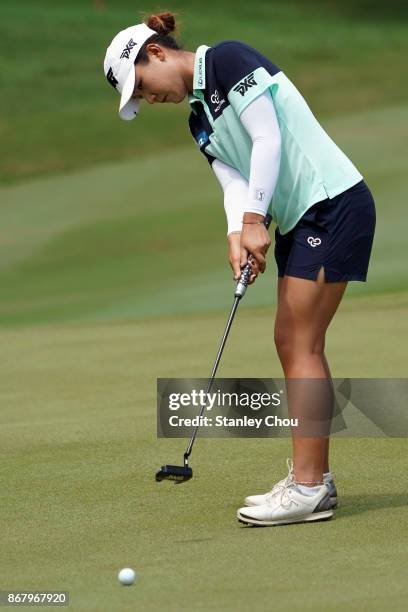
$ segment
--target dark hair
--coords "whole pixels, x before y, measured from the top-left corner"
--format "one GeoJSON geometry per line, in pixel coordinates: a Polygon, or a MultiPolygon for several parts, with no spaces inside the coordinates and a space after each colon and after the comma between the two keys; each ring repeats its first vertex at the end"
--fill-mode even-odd
{"type": "Polygon", "coordinates": [[[138,53],[135,63],[148,63],[149,60],[146,46],[152,43],[156,43],[167,48],[177,50],[182,50],[182,45],[177,42],[170,34],[175,31],[176,27],[175,15],[170,12],[163,12],[161,13],[151,15],[144,20],[148,27],[156,31],[157,33],[148,38],[143,45],[138,53]]]}

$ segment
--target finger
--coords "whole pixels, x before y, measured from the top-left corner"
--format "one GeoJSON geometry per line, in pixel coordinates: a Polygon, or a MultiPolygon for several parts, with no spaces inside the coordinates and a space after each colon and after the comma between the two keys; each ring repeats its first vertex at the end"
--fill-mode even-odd
{"type": "Polygon", "coordinates": [[[259,266],[257,261],[251,255],[249,259],[253,273],[254,273],[257,275],[259,272],[259,266]]]}
{"type": "Polygon", "coordinates": [[[250,255],[250,256],[248,259],[248,260],[251,265],[252,272],[257,275],[258,275],[260,271],[260,267],[258,261],[250,255]]]}
{"type": "Polygon", "coordinates": [[[262,274],[265,270],[266,266],[266,260],[264,255],[259,251],[257,251],[253,253],[254,258],[255,258],[259,269],[262,274]]]}
{"type": "Polygon", "coordinates": [[[230,263],[233,272],[233,276],[234,280],[238,280],[239,279],[241,274],[240,261],[239,259],[234,258],[230,263]]]}
{"type": "Polygon", "coordinates": [[[251,282],[254,282],[259,273],[259,269],[257,261],[250,255],[248,259],[249,262],[251,266],[251,271],[250,278],[251,282]]]}
{"type": "Polygon", "coordinates": [[[241,268],[245,267],[248,262],[248,252],[245,248],[241,247],[240,252],[240,266],[241,268]]]}

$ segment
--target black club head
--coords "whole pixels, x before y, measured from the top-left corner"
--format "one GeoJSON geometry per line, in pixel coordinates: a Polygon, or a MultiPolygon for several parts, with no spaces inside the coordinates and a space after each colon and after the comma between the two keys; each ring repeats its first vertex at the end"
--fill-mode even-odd
{"type": "Polygon", "coordinates": [[[160,469],[156,474],[155,478],[157,482],[161,482],[163,480],[168,480],[172,481],[176,484],[180,484],[187,481],[191,479],[193,475],[192,468],[188,466],[181,466],[164,465],[160,469]]]}

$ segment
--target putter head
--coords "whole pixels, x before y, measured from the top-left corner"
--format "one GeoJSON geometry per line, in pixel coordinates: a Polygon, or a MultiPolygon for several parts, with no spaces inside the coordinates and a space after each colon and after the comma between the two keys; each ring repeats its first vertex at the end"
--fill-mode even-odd
{"type": "Polygon", "coordinates": [[[169,480],[174,481],[175,484],[180,484],[187,481],[192,478],[193,473],[191,467],[187,466],[181,466],[164,465],[160,469],[156,474],[155,478],[157,482],[161,482],[163,480],[169,480]]]}

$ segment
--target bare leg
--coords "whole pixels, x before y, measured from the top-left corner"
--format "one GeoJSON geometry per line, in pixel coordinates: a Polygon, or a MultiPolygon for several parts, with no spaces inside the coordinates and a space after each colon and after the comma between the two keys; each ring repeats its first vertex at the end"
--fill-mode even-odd
{"type": "MultiPolygon", "coordinates": [[[[316,281],[312,281],[288,276],[278,280],[278,307],[275,325],[275,342],[284,373],[286,379],[331,379],[330,370],[324,352],[326,331],[337,309],[346,288],[347,282],[331,283],[324,283],[324,270],[322,267],[316,281]]],[[[328,457],[329,441],[328,437],[303,437],[293,436],[293,455],[295,476],[298,481],[307,482],[321,482],[323,473],[329,470],[328,457]]]]}
{"type": "MultiPolygon", "coordinates": [[[[323,473],[326,473],[330,471],[329,462],[329,446],[330,440],[328,436],[325,440],[326,445],[325,448],[324,456],[323,469],[323,473]]],[[[331,379],[331,374],[330,369],[325,355],[323,352],[322,358],[326,373],[327,377],[327,378],[331,379]]]]}

